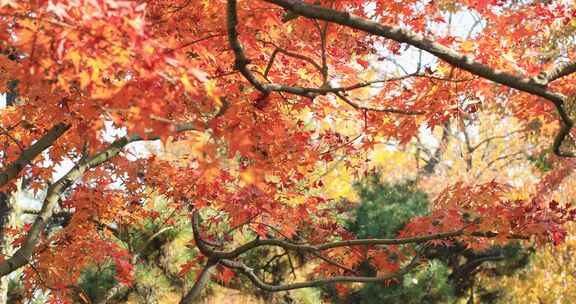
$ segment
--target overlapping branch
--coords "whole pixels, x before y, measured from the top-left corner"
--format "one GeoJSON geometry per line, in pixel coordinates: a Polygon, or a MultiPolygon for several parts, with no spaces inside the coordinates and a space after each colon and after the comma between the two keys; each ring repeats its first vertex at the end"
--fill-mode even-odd
{"type": "Polygon", "coordinates": [[[546,88],[537,84],[533,79],[518,76],[505,72],[494,69],[484,64],[474,61],[470,57],[462,55],[451,49],[441,44],[403,28],[379,23],[368,19],[345,12],[335,10],[316,5],[309,4],[303,1],[293,0],[264,0],[267,2],[275,4],[302,16],[309,18],[327,21],[342,25],[396,41],[402,43],[406,43],[430,53],[454,66],[486,79],[526,92],[542,97],[554,102],[562,103],[564,99],[564,95],[550,91],[546,88]]]}
{"type": "Polygon", "coordinates": [[[70,125],[65,123],[58,123],[49,130],[39,139],[29,147],[23,150],[18,159],[8,165],[5,169],[0,172],[0,187],[3,186],[18,176],[19,173],[28,165],[41,153],[48,148],[70,128],[70,125]]]}
{"type": "Polygon", "coordinates": [[[522,133],[531,130],[527,128],[523,128],[521,129],[515,130],[507,133],[503,135],[499,135],[488,137],[482,140],[476,144],[472,146],[471,147],[471,151],[469,152],[473,152],[475,151],[481,146],[485,144],[487,144],[494,140],[507,138],[514,134],[518,133],[522,133]]]}
{"type": "Polygon", "coordinates": [[[313,287],[318,287],[332,283],[374,283],[383,282],[404,276],[419,265],[419,260],[416,256],[408,265],[394,272],[384,275],[372,277],[356,276],[336,276],[324,279],[320,279],[303,282],[292,283],[288,284],[276,285],[269,284],[263,281],[254,273],[253,269],[243,263],[226,259],[220,261],[221,264],[232,269],[236,270],[247,277],[255,286],[263,290],[271,292],[285,291],[289,290],[313,287]]]}
{"type": "MultiPolygon", "coordinates": [[[[93,156],[82,160],[71,169],[62,177],[48,187],[47,193],[41,208],[30,229],[27,233],[25,241],[19,249],[9,258],[0,263],[0,277],[4,276],[27,264],[31,259],[33,252],[41,237],[43,231],[53,214],[61,195],[79,179],[83,176],[86,171],[108,161],[120,153],[124,147],[133,142],[144,140],[154,140],[159,138],[149,133],[148,138],[144,138],[139,135],[127,136],[121,138],[113,142],[105,149],[93,156]]],[[[176,132],[181,132],[195,129],[191,124],[184,124],[176,127],[176,132]]]]}
{"type": "MultiPolygon", "coordinates": [[[[234,270],[246,276],[256,286],[261,289],[272,292],[319,286],[330,283],[361,282],[359,283],[382,282],[405,275],[419,264],[418,253],[409,264],[397,271],[384,276],[369,277],[357,276],[339,276],[296,283],[279,285],[272,285],[263,281],[255,274],[253,269],[235,259],[251,250],[265,246],[274,246],[282,248],[286,251],[293,251],[303,254],[310,254],[346,271],[352,273],[356,272],[323,256],[321,251],[342,247],[365,246],[399,245],[408,244],[422,244],[432,240],[447,239],[467,235],[464,228],[450,232],[407,238],[385,239],[376,238],[372,239],[360,239],[336,241],[319,244],[297,243],[289,240],[273,239],[262,239],[258,238],[237,247],[229,251],[215,250],[208,241],[203,239],[200,224],[200,215],[196,209],[192,216],[192,225],[195,244],[201,253],[208,258],[208,262],[193,287],[182,300],[180,304],[191,303],[200,293],[200,287],[205,285],[211,269],[218,264],[234,270]]],[[[493,232],[473,232],[468,235],[479,237],[485,237],[489,238],[499,236],[493,232]]],[[[513,234],[508,238],[517,239],[527,239],[526,236],[513,234]]]]}
{"type": "Polygon", "coordinates": [[[179,304],[190,304],[194,302],[194,301],[200,294],[205,285],[209,282],[213,270],[218,264],[218,260],[214,259],[209,259],[207,263],[198,276],[195,283],[191,289],[185,295],[181,300],[179,304]]]}
{"type": "Polygon", "coordinates": [[[278,46],[271,42],[260,40],[265,45],[269,44],[275,47],[275,49],[271,55],[268,63],[264,73],[264,77],[266,78],[273,64],[278,53],[284,54],[286,56],[298,59],[307,62],[312,65],[316,69],[322,73],[322,67],[315,61],[312,58],[299,54],[278,46]]]}
{"type": "MultiPolygon", "coordinates": [[[[367,277],[361,276],[339,276],[296,283],[277,285],[272,285],[263,281],[255,274],[253,269],[241,262],[233,260],[242,254],[261,246],[278,246],[284,249],[305,253],[309,253],[331,264],[350,272],[350,269],[322,256],[320,251],[338,247],[351,246],[385,244],[401,244],[425,242],[428,237],[398,239],[372,239],[332,242],[320,245],[311,245],[295,243],[289,241],[274,239],[262,240],[258,238],[239,247],[229,252],[215,250],[201,237],[200,224],[200,214],[194,210],[192,220],[193,232],[195,243],[202,254],[208,257],[208,261],[198,277],[193,287],[182,299],[179,303],[184,304],[192,303],[199,296],[202,289],[209,280],[212,269],[219,264],[234,270],[244,275],[257,287],[263,290],[273,292],[320,286],[331,283],[350,283],[357,282],[362,283],[381,282],[400,277],[411,271],[419,265],[419,258],[417,254],[410,263],[399,270],[384,276],[367,277]]],[[[432,236],[439,238],[450,237],[451,233],[432,236]]]]}
{"type": "Polygon", "coordinates": [[[313,19],[335,23],[399,42],[407,44],[428,52],[445,61],[453,66],[469,72],[480,77],[511,88],[541,97],[553,103],[558,111],[561,123],[561,127],[557,134],[552,147],[555,154],[565,157],[575,157],[575,153],[567,152],[562,152],[560,148],[564,140],[568,135],[574,123],[563,107],[563,103],[567,100],[566,96],[545,87],[549,82],[570,74],[576,71],[576,63],[561,65],[548,72],[544,72],[535,77],[525,77],[498,70],[489,66],[476,61],[469,57],[461,54],[450,48],[407,29],[395,26],[382,24],[350,13],[331,9],[297,0],[265,0],[265,1],[279,6],[295,14],[313,19]]]}
{"type": "MultiPolygon", "coordinates": [[[[442,134],[439,142],[437,147],[433,152],[424,147],[418,147],[419,151],[423,151],[430,157],[425,161],[425,165],[418,171],[418,175],[431,175],[436,167],[440,162],[441,155],[446,151],[448,144],[449,137],[450,133],[450,126],[447,120],[443,125],[442,130],[442,134]]],[[[418,140],[418,144],[421,145],[419,138],[418,140]]]]}
{"type": "MultiPolygon", "coordinates": [[[[360,239],[337,241],[320,244],[295,243],[290,241],[277,239],[263,239],[257,238],[238,247],[230,251],[220,251],[212,249],[210,245],[201,237],[199,222],[199,214],[196,210],[193,215],[192,221],[194,238],[197,246],[201,253],[207,256],[222,259],[233,259],[253,249],[264,246],[273,246],[280,247],[286,250],[290,250],[298,252],[307,253],[319,252],[340,247],[361,246],[394,245],[414,244],[423,243],[428,241],[455,237],[464,235],[465,231],[461,229],[455,231],[416,237],[407,238],[385,239],[376,238],[374,239],[360,239]]],[[[489,237],[492,235],[484,233],[477,236],[484,236],[489,237]]]]}
{"type": "MultiPolygon", "coordinates": [[[[314,98],[320,95],[326,95],[329,93],[337,93],[366,87],[376,83],[381,83],[389,81],[400,80],[416,76],[426,76],[411,74],[395,78],[360,83],[346,87],[334,88],[330,87],[325,79],[323,86],[317,88],[313,88],[261,82],[248,67],[250,61],[246,56],[239,38],[237,29],[238,21],[236,0],[229,0],[227,6],[227,27],[229,44],[235,55],[235,68],[259,91],[264,95],[268,95],[273,92],[287,93],[309,98],[314,98]]],[[[419,115],[424,113],[416,111],[406,111],[399,109],[380,109],[363,107],[354,103],[349,100],[345,100],[356,109],[384,112],[408,115],[419,115]]],[[[287,55],[293,57],[309,62],[319,69],[318,64],[309,58],[282,49],[276,48],[266,68],[264,75],[266,78],[277,52],[282,52],[287,55]]],[[[324,55],[323,56],[323,65],[320,69],[324,78],[327,78],[327,70],[324,55]]]]}
{"type": "Polygon", "coordinates": [[[546,85],[558,79],[569,75],[576,72],[576,62],[564,62],[558,64],[554,66],[549,70],[541,72],[537,77],[542,85],[546,85]]]}

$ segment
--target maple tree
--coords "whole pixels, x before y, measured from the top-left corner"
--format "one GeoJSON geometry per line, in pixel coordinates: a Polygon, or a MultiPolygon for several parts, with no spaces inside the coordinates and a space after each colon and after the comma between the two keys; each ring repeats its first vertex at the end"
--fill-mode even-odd
{"type": "MultiPolygon", "coordinates": [[[[564,302],[571,302],[574,298],[574,294],[568,287],[574,278],[574,263],[571,253],[574,247],[574,227],[572,223],[566,227],[569,235],[566,241],[560,245],[556,246],[549,244],[538,250],[531,256],[529,265],[524,269],[512,275],[495,279],[492,273],[497,271],[488,271],[480,277],[481,283],[488,290],[498,295],[499,300],[495,303],[524,302],[539,302],[543,303],[564,302]]],[[[567,197],[572,199],[575,179],[569,173],[574,165],[571,160],[547,164],[545,177],[537,187],[539,195],[551,198],[567,197]]]]}
{"type": "MultiPolygon", "coordinates": [[[[187,215],[198,257],[185,263],[182,270],[199,269],[194,283],[180,301],[188,304],[198,297],[216,268],[225,283],[237,274],[244,276],[261,290],[275,292],[337,283],[342,292],[350,282],[383,282],[387,284],[420,266],[426,245],[449,245],[457,240],[475,250],[514,239],[561,243],[566,235],[563,224],[574,219],[576,212],[567,203],[548,200],[545,194],[570,173],[571,159],[544,179],[532,196],[521,196],[506,181],[478,183],[451,180],[445,189],[438,189],[430,214],[412,219],[393,239],[358,239],[338,221],[339,208],[325,192],[323,179],[332,165],[342,164],[350,176],[359,177],[371,170],[365,162],[339,156],[372,154],[379,143],[391,140],[401,148],[415,140],[423,126],[433,130],[454,122],[463,133],[476,114],[505,112],[516,120],[520,130],[538,130],[538,148],[549,147],[557,159],[573,157],[574,74],[576,67],[573,43],[576,7],[558,2],[475,1],[316,1],[280,0],[246,1],[123,1],[101,0],[24,1],[4,0],[0,2],[0,79],[10,97],[2,112],[0,185],[6,196],[24,186],[43,200],[30,224],[3,227],[3,238],[12,238],[13,252],[5,252],[0,265],[0,277],[22,268],[28,297],[37,289],[47,290],[52,301],[68,301],[75,296],[87,302],[85,292],[76,284],[86,269],[113,263],[116,285],[108,290],[103,302],[134,286],[134,265],[144,258],[147,246],[162,236],[164,227],[146,236],[141,244],[126,241],[131,228],[160,215],[146,206],[154,195],[167,200],[166,208],[187,215]],[[276,247],[322,261],[311,278],[301,282],[270,284],[260,278],[242,257],[262,247],[276,247]],[[446,32],[446,15],[463,11],[474,13],[478,30],[467,37],[446,32]],[[171,160],[143,153],[145,140],[177,145],[171,160]],[[411,70],[377,72],[376,64],[392,63],[418,48],[411,70]],[[377,271],[374,276],[355,276],[359,261],[370,259],[377,271]],[[234,240],[239,233],[253,238],[242,243],[234,240]],[[423,52],[433,57],[428,63],[423,59],[423,52]]],[[[468,157],[481,144],[467,142],[468,157]]],[[[512,131],[494,137],[505,138],[519,132],[512,131]]],[[[468,158],[466,172],[472,168],[474,159],[468,158]]]]}

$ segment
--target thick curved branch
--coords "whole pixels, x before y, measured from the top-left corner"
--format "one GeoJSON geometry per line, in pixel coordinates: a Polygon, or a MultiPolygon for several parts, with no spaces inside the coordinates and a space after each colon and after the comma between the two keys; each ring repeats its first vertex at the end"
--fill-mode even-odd
{"type": "MultiPolygon", "coordinates": [[[[393,245],[414,244],[422,243],[434,240],[457,237],[466,235],[465,229],[460,229],[455,231],[422,236],[406,238],[386,239],[375,238],[373,239],[360,239],[337,241],[314,245],[310,244],[296,243],[284,240],[276,239],[263,239],[257,238],[238,247],[230,251],[219,251],[212,249],[208,243],[202,239],[200,229],[200,216],[198,211],[193,211],[192,224],[194,238],[197,246],[201,253],[209,257],[221,259],[233,259],[252,249],[263,246],[275,246],[294,251],[312,253],[340,247],[361,246],[393,245]]],[[[470,236],[491,238],[497,236],[497,233],[489,232],[473,232],[470,236]]],[[[517,235],[511,235],[510,238],[517,239],[527,239],[527,236],[517,235]]]]}
{"type": "MultiPolygon", "coordinates": [[[[231,251],[218,251],[212,248],[210,244],[202,239],[200,228],[200,216],[198,210],[194,210],[192,216],[192,224],[194,240],[201,253],[208,257],[209,261],[197,280],[196,284],[187,294],[181,303],[189,303],[199,295],[202,288],[210,277],[210,270],[217,264],[233,269],[246,276],[257,287],[266,291],[273,292],[312,287],[316,287],[331,283],[362,283],[381,282],[400,277],[418,266],[419,254],[414,257],[410,264],[393,273],[383,276],[372,277],[352,276],[341,276],[296,283],[280,285],[272,285],[263,281],[255,274],[254,270],[241,262],[232,260],[250,250],[262,246],[278,246],[286,250],[292,250],[304,253],[309,253],[331,264],[355,274],[353,269],[347,268],[321,255],[321,251],[341,247],[372,245],[396,245],[412,243],[416,244],[434,240],[466,235],[464,229],[450,232],[419,237],[392,239],[362,239],[338,241],[316,245],[293,243],[289,241],[274,239],[268,239],[262,240],[258,238],[242,245],[231,251]]],[[[499,234],[491,232],[476,232],[469,235],[479,237],[493,237],[499,234]]],[[[524,236],[511,235],[510,238],[528,239],[524,236]]]]}
{"type": "Polygon", "coordinates": [[[227,27],[229,44],[235,55],[235,68],[257,89],[266,95],[271,91],[267,85],[260,82],[251,71],[246,66],[251,62],[246,56],[239,40],[238,33],[236,28],[238,24],[237,8],[236,7],[237,3],[236,0],[229,0],[227,3],[227,27]]]}
{"type": "Polygon", "coordinates": [[[305,97],[312,98],[318,96],[304,88],[275,84],[265,84],[258,80],[248,67],[250,61],[245,54],[242,45],[239,40],[239,35],[236,28],[238,24],[237,7],[237,0],[229,0],[227,3],[227,22],[228,38],[230,46],[234,53],[235,57],[235,68],[259,91],[263,94],[267,95],[274,91],[279,92],[284,92],[305,97]]]}
{"type": "Polygon", "coordinates": [[[246,276],[256,287],[269,292],[274,292],[305,288],[322,286],[326,284],[335,283],[373,283],[382,282],[401,277],[415,268],[419,265],[417,256],[411,263],[397,271],[383,276],[371,277],[347,276],[340,276],[303,282],[280,285],[272,285],[263,281],[254,273],[253,269],[240,262],[224,259],[220,261],[221,264],[227,267],[235,270],[246,276]]]}
{"type": "Polygon", "coordinates": [[[49,187],[41,209],[39,213],[27,234],[26,239],[21,247],[16,251],[14,255],[0,264],[0,276],[6,275],[28,263],[46,225],[52,216],[61,194],[72,185],[89,169],[97,166],[115,156],[121,151],[123,147],[129,143],[129,139],[125,139],[114,142],[106,149],[93,157],[76,165],[61,178],[49,187]]]}
{"type": "Polygon", "coordinates": [[[213,270],[218,264],[218,260],[214,259],[209,259],[207,263],[198,276],[195,283],[192,288],[187,292],[185,296],[181,299],[180,304],[189,304],[193,303],[195,299],[197,299],[204,287],[209,281],[213,270]]]}
{"type": "MultiPolygon", "coordinates": [[[[574,123],[563,107],[566,96],[550,90],[546,87],[547,82],[538,77],[527,77],[519,76],[495,69],[473,60],[469,57],[458,53],[452,49],[416,33],[400,27],[382,24],[350,13],[331,9],[297,0],[265,0],[265,1],[279,6],[293,13],[309,18],[331,22],[403,43],[407,44],[428,52],[456,67],[483,78],[508,87],[544,98],[555,105],[561,120],[561,128],[555,138],[553,146],[554,153],[563,157],[575,157],[575,153],[566,153],[561,151],[560,146],[569,133],[574,123]]],[[[569,74],[576,68],[570,64],[557,70],[549,79],[554,79],[569,74]]]]}
{"type": "Polygon", "coordinates": [[[539,96],[554,102],[561,103],[564,101],[564,96],[560,94],[550,91],[542,85],[537,84],[534,79],[517,76],[512,74],[494,69],[484,64],[474,61],[470,57],[462,55],[448,47],[403,28],[394,26],[386,25],[345,12],[335,10],[297,0],[264,0],[267,2],[275,4],[304,17],[331,22],[366,32],[378,36],[390,39],[401,43],[405,43],[430,53],[454,66],[481,77],[512,88],[539,96]]]}
{"type": "Polygon", "coordinates": [[[551,68],[550,70],[541,72],[537,77],[541,81],[543,85],[545,85],[558,79],[569,75],[576,72],[576,62],[565,62],[557,65],[551,68]]]}
{"type": "MultiPolygon", "coordinates": [[[[127,144],[145,139],[138,135],[122,137],[110,144],[107,148],[95,155],[80,162],[71,169],[62,177],[48,187],[47,193],[39,213],[27,234],[26,238],[22,246],[15,252],[13,256],[0,263],[0,277],[4,276],[23,266],[25,266],[29,261],[37,244],[40,240],[41,235],[53,214],[61,195],[79,179],[83,176],[86,171],[108,161],[120,153],[127,144]]],[[[176,127],[176,131],[194,130],[192,124],[187,124],[176,127]]],[[[151,134],[146,139],[153,140],[159,138],[151,134]]]]}
{"type": "MultiPolygon", "coordinates": [[[[329,93],[335,93],[352,90],[368,86],[372,84],[396,80],[401,80],[415,75],[410,74],[396,79],[396,78],[361,83],[347,87],[337,88],[333,88],[326,86],[315,88],[299,87],[273,83],[267,84],[260,81],[248,67],[250,61],[246,56],[241,43],[239,40],[239,35],[237,30],[238,22],[236,0],[229,0],[227,7],[227,19],[228,39],[235,56],[235,68],[259,91],[266,96],[272,92],[282,92],[310,98],[314,98],[320,95],[325,95],[329,93]]],[[[264,73],[266,78],[271,67],[272,62],[275,58],[277,53],[280,52],[310,62],[318,69],[318,64],[309,58],[295,53],[287,53],[283,50],[277,48],[275,52],[273,53],[264,73]]],[[[362,107],[350,102],[348,103],[359,109],[383,112],[414,115],[416,113],[409,113],[409,111],[390,109],[381,109],[362,107]]],[[[324,74],[326,69],[324,66],[319,69],[324,74]]]]}
{"type": "Polygon", "coordinates": [[[54,126],[32,145],[23,151],[17,159],[6,167],[0,174],[0,187],[6,184],[13,179],[17,177],[19,173],[41,153],[50,146],[70,128],[70,124],[59,123],[54,126]]]}

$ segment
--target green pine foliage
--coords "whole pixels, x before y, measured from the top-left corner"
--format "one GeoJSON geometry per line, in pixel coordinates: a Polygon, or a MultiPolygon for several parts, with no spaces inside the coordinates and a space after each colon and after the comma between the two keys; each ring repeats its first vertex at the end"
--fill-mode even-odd
{"type": "Polygon", "coordinates": [[[428,213],[428,199],[425,193],[414,188],[414,186],[410,183],[395,184],[393,185],[380,182],[380,174],[369,175],[364,181],[355,185],[359,198],[361,202],[355,213],[355,218],[348,222],[347,228],[361,238],[379,237],[390,238],[396,237],[397,234],[411,218],[424,215],[428,213]]]}
{"type": "MultiPolygon", "coordinates": [[[[427,195],[409,182],[394,184],[381,183],[380,174],[376,173],[367,177],[355,186],[360,202],[352,218],[346,225],[348,229],[360,238],[394,238],[411,218],[426,215],[429,211],[429,203],[427,195]]],[[[448,278],[450,273],[449,267],[440,261],[432,260],[417,271],[407,275],[403,278],[401,284],[392,285],[387,287],[381,284],[368,284],[337,302],[354,303],[428,303],[449,302],[453,297],[453,290],[448,278]]]]}
{"type": "Polygon", "coordinates": [[[454,294],[452,286],[449,282],[450,269],[447,265],[437,260],[432,260],[417,271],[404,276],[401,283],[386,287],[381,284],[369,284],[348,296],[346,303],[402,303],[406,304],[427,303],[451,303],[454,299],[454,294]]]}
{"type": "MultiPolygon", "coordinates": [[[[493,247],[481,252],[472,251],[463,244],[456,242],[453,246],[447,247],[441,246],[429,248],[424,254],[428,260],[426,264],[402,278],[399,283],[386,286],[382,284],[367,284],[343,297],[339,296],[333,287],[324,289],[334,303],[453,303],[466,300],[472,287],[477,298],[498,297],[494,292],[487,293],[478,288],[474,288],[474,275],[480,268],[494,276],[509,275],[526,264],[527,254],[517,243],[503,247],[493,247]]],[[[355,185],[360,201],[345,224],[348,229],[360,238],[394,238],[412,218],[425,215],[429,212],[429,200],[426,194],[415,187],[414,183],[408,182],[395,184],[383,183],[380,175],[376,173],[367,177],[355,185]]],[[[369,263],[363,262],[358,269],[369,275],[376,272],[369,263]]]]}

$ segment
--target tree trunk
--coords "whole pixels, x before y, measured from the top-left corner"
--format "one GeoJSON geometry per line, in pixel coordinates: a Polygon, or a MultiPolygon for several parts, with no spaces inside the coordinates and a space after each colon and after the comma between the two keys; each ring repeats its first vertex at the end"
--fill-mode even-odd
{"type": "MultiPolygon", "coordinates": [[[[13,194],[7,194],[3,192],[0,192],[0,254],[5,257],[11,256],[13,249],[11,244],[12,240],[11,237],[6,234],[7,228],[15,224],[15,219],[14,208],[16,201],[16,194],[18,190],[13,194]]],[[[9,276],[4,276],[0,278],[0,304],[8,304],[8,294],[9,276]]]]}

